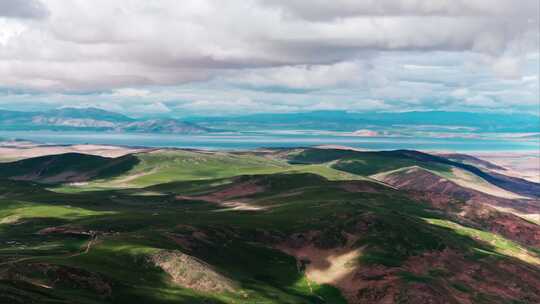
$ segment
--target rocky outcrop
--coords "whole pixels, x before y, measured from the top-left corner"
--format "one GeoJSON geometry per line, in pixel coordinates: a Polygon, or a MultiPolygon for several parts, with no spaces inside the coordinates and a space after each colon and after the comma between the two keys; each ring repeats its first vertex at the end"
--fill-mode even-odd
{"type": "Polygon", "coordinates": [[[171,277],[171,281],[180,286],[204,292],[217,292],[234,291],[237,287],[235,282],[218,272],[215,268],[201,260],[194,257],[175,250],[161,250],[149,257],[149,261],[156,266],[160,268],[171,277]]]}
{"type": "Polygon", "coordinates": [[[85,290],[98,295],[104,298],[111,297],[113,282],[108,278],[100,273],[92,272],[79,268],[63,265],[44,263],[29,263],[27,264],[15,263],[7,267],[0,269],[0,279],[5,280],[9,280],[15,282],[22,281],[40,287],[49,288],[59,288],[80,289],[85,290]]]}

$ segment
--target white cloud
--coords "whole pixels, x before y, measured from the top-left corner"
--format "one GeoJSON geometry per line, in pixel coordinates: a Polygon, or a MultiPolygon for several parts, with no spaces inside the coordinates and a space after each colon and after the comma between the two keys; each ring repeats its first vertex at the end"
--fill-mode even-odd
{"type": "Polygon", "coordinates": [[[529,83],[533,83],[533,84],[538,82],[538,75],[526,75],[528,76],[523,76],[521,79],[522,82],[529,83]]]}
{"type": "Polygon", "coordinates": [[[493,64],[493,69],[496,75],[502,78],[513,79],[521,78],[521,63],[519,58],[512,58],[504,57],[496,60],[493,64]]]}
{"type": "Polygon", "coordinates": [[[19,22],[13,20],[0,18],[0,46],[6,46],[10,41],[18,36],[23,32],[25,28],[24,25],[19,22]]]}
{"type": "MultiPolygon", "coordinates": [[[[41,90],[89,90],[141,85],[171,85],[207,79],[221,74],[220,70],[253,67],[284,66],[292,70],[289,79],[294,86],[304,87],[329,80],[317,80],[317,73],[324,73],[324,65],[364,58],[371,53],[383,50],[408,50],[427,51],[432,50],[500,52],[524,39],[531,40],[526,34],[537,30],[538,16],[533,9],[538,1],[524,0],[518,5],[508,0],[494,0],[354,1],[293,1],[231,0],[226,3],[215,0],[184,0],[180,6],[177,1],[112,0],[43,0],[44,7],[49,13],[47,18],[26,23],[26,29],[0,49],[0,85],[35,88],[41,90]],[[308,65],[321,66],[310,71],[310,77],[302,69],[308,65]]],[[[339,66],[333,66],[334,72],[341,73],[339,66]]]]}
{"type": "Polygon", "coordinates": [[[317,109],[402,109],[451,108],[473,104],[495,109],[505,103],[530,111],[538,98],[538,0],[462,0],[339,0],[331,1],[231,0],[225,3],[219,0],[170,0],[151,1],[141,0],[29,0],[25,1],[3,0],[0,7],[0,90],[32,92],[36,96],[0,93],[0,104],[26,103],[30,105],[72,104],[120,104],[120,111],[135,112],[154,106],[159,111],[166,111],[158,101],[173,112],[192,112],[291,111],[317,109]]]}
{"type": "Polygon", "coordinates": [[[310,106],[310,109],[315,110],[345,110],[356,111],[379,110],[385,110],[393,108],[381,100],[364,99],[360,100],[351,101],[344,103],[337,101],[330,101],[320,102],[310,106]]]}
{"type": "Polygon", "coordinates": [[[284,12],[310,20],[320,21],[338,18],[348,18],[358,16],[438,16],[454,16],[458,17],[467,16],[515,16],[530,17],[535,15],[534,9],[539,5],[533,0],[521,0],[518,5],[514,0],[419,0],[412,1],[404,0],[366,0],[362,1],[350,0],[336,0],[332,1],[320,0],[302,1],[304,0],[264,0],[265,5],[281,8],[284,12]]]}
{"type": "Polygon", "coordinates": [[[470,95],[470,91],[466,88],[460,88],[455,90],[451,92],[450,91],[450,96],[457,98],[463,98],[469,95],[470,95]]]}
{"type": "Polygon", "coordinates": [[[188,113],[211,115],[244,114],[266,112],[287,112],[296,111],[300,108],[292,106],[269,104],[259,101],[255,101],[250,98],[244,97],[240,97],[235,99],[204,100],[194,100],[189,102],[181,103],[176,106],[176,110],[184,111],[188,111],[188,113]]]}
{"type": "Polygon", "coordinates": [[[168,113],[172,111],[166,106],[166,105],[161,102],[152,102],[154,103],[135,104],[130,106],[130,113],[143,115],[158,114],[168,113]]]}
{"type": "Polygon", "coordinates": [[[122,88],[114,90],[114,91],[112,95],[114,96],[121,97],[144,97],[149,96],[150,92],[149,90],[133,88],[122,88]]]}
{"type": "Polygon", "coordinates": [[[343,85],[347,85],[361,82],[364,78],[367,71],[364,65],[359,62],[342,62],[330,65],[306,65],[290,66],[262,69],[254,69],[246,71],[239,71],[226,79],[232,83],[245,85],[255,87],[284,87],[294,89],[321,89],[343,85]]]}
{"type": "Polygon", "coordinates": [[[466,98],[464,101],[464,105],[468,106],[483,107],[493,107],[497,105],[497,104],[493,99],[486,96],[479,95],[481,96],[477,96],[466,98]]]}

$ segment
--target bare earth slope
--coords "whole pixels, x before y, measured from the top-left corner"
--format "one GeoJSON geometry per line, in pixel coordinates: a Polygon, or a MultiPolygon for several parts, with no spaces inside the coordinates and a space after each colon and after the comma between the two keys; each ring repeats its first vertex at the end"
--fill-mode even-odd
{"type": "Polygon", "coordinates": [[[498,211],[495,207],[501,207],[519,214],[525,213],[534,214],[540,213],[540,200],[514,200],[497,197],[464,187],[422,168],[416,167],[411,167],[391,172],[378,174],[373,177],[399,189],[412,191],[414,196],[429,202],[433,206],[455,214],[462,218],[465,222],[475,224],[490,231],[499,233],[517,242],[535,247],[540,247],[540,226],[530,222],[512,213],[498,211]]]}

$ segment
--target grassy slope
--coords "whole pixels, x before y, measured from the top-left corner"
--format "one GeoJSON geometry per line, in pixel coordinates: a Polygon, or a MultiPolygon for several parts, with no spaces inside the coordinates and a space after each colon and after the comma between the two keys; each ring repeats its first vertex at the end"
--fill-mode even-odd
{"type": "Polygon", "coordinates": [[[334,169],[328,164],[294,165],[280,159],[246,154],[216,153],[203,153],[181,150],[162,150],[154,152],[137,154],[138,163],[130,170],[114,177],[96,180],[90,183],[76,186],[64,185],[57,187],[55,191],[70,192],[116,188],[142,187],[175,181],[187,181],[223,178],[247,174],[267,174],[288,172],[289,173],[314,173],[331,180],[362,180],[367,178],[362,176],[334,169]]]}
{"type": "Polygon", "coordinates": [[[80,176],[79,180],[95,178],[103,178],[115,176],[129,170],[138,163],[138,159],[133,156],[129,155],[117,158],[109,158],[91,155],[75,153],[65,153],[67,154],[52,155],[44,156],[21,160],[9,163],[0,163],[0,178],[10,178],[28,180],[34,180],[40,182],[47,182],[47,180],[54,180],[54,182],[60,182],[69,181],[70,176],[76,178],[80,176]]]}
{"type": "MultiPolygon", "coordinates": [[[[342,301],[338,292],[327,286],[318,286],[312,283],[310,289],[305,278],[297,269],[294,259],[274,250],[254,244],[246,243],[244,239],[235,240],[232,235],[225,238],[233,242],[226,246],[208,245],[198,255],[242,283],[243,289],[236,294],[211,295],[171,286],[161,271],[149,269],[144,264],[144,255],[162,248],[179,248],[162,236],[167,233],[182,233],[175,228],[178,222],[208,228],[218,224],[225,230],[233,226],[247,228],[255,226],[256,219],[247,214],[223,213],[213,213],[217,206],[197,203],[180,206],[165,199],[158,203],[155,197],[132,197],[114,193],[116,199],[111,201],[111,193],[102,192],[79,195],[44,192],[26,199],[35,202],[31,204],[39,213],[27,212],[28,203],[13,203],[10,208],[6,208],[3,215],[12,216],[16,213],[23,221],[16,225],[2,224],[3,237],[17,240],[17,247],[1,252],[5,259],[17,252],[17,259],[29,257],[34,261],[70,265],[105,273],[117,281],[131,286],[121,286],[115,296],[115,302],[126,303],[135,300],[151,303],[183,302],[188,303],[205,303],[210,300],[216,303],[254,303],[317,303],[320,295],[337,303],[342,301]],[[68,240],[61,236],[37,237],[31,233],[48,226],[69,224],[92,229],[120,232],[120,235],[105,236],[88,254],[71,256],[67,253],[81,251],[76,245],[84,246],[80,240],[68,240]],[[68,201],[86,208],[64,205],[68,201]],[[133,272],[136,268],[142,276],[134,277],[133,272]],[[148,216],[157,211],[161,213],[156,216],[148,216]],[[207,255],[209,251],[222,253],[207,255]],[[61,245],[66,240],[66,246],[61,245]]],[[[277,223],[269,222],[267,224],[277,227],[277,223]]]]}
{"type": "Polygon", "coordinates": [[[328,164],[331,168],[356,175],[369,176],[416,166],[427,170],[457,183],[462,186],[497,196],[508,198],[538,197],[538,185],[527,181],[509,177],[502,177],[482,170],[469,164],[454,161],[437,156],[415,151],[403,150],[375,152],[363,152],[343,150],[311,149],[306,149],[299,153],[290,154],[290,161],[294,163],[309,164],[328,164]]]}
{"type": "MultiPolygon", "coordinates": [[[[358,219],[369,214],[377,219],[356,245],[365,248],[358,262],[368,265],[377,264],[398,268],[407,258],[426,252],[453,248],[482,263],[489,263],[493,259],[520,259],[531,264],[539,258],[536,249],[519,247],[499,236],[459,225],[390,189],[374,193],[344,191],[339,180],[364,178],[334,170],[326,163],[290,165],[280,161],[248,155],[212,154],[176,151],[137,155],[141,160],[126,176],[152,171],[126,183],[124,176],[81,187],[85,192],[78,193],[72,188],[64,188],[65,192],[51,192],[36,184],[6,181],[0,183],[1,196],[0,229],[4,247],[0,251],[0,267],[18,268],[32,262],[71,266],[103,274],[115,283],[112,298],[101,299],[88,289],[63,286],[52,289],[41,288],[34,284],[13,285],[10,281],[0,280],[0,294],[15,294],[24,299],[35,298],[40,302],[72,300],[82,303],[97,303],[104,301],[119,303],[276,303],[345,303],[336,288],[310,283],[298,269],[293,258],[269,247],[264,232],[276,238],[285,238],[293,232],[322,231],[321,244],[338,245],[342,240],[339,231],[354,231],[358,219]],[[172,284],[164,273],[146,262],[146,255],[161,249],[187,250],[171,239],[171,235],[190,238],[194,229],[207,235],[205,241],[191,239],[196,245],[189,253],[214,266],[225,275],[241,285],[235,293],[209,294],[179,287],[172,284]],[[276,173],[283,174],[262,176],[247,176],[239,180],[261,179],[266,191],[248,197],[250,204],[273,207],[266,212],[247,212],[227,211],[214,204],[201,201],[177,201],[175,195],[197,195],[217,190],[239,181],[230,177],[245,174],[276,173]],[[35,235],[41,228],[68,225],[104,232],[89,252],[81,254],[89,240],[83,237],[59,235],[35,235]],[[106,186],[110,181],[118,188],[89,191],[96,186],[106,186]],[[329,181],[310,174],[291,174],[295,172],[318,173],[336,181],[329,181]]],[[[371,167],[361,173],[379,170],[371,167]]],[[[382,160],[368,159],[377,163],[382,160]]]]}
{"type": "Polygon", "coordinates": [[[449,166],[431,161],[417,159],[393,152],[363,152],[344,150],[318,149],[307,149],[304,151],[291,156],[291,162],[303,164],[317,164],[326,163],[334,161],[332,167],[336,169],[354,174],[366,176],[410,166],[419,166],[436,171],[449,171],[449,166]]]}

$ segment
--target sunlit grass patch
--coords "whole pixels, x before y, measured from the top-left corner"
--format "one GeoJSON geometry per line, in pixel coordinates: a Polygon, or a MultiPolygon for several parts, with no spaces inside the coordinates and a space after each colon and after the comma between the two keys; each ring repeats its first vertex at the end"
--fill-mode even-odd
{"type": "MultiPolygon", "coordinates": [[[[426,221],[434,225],[451,229],[460,235],[466,236],[485,243],[493,247],[494,253],[516,258],[528,263],[540,265],[540,257],[534,252],[514,242],[496,234],[464,226],[447,220],[427,218],[426,221]]],[[[491,254],[490,252],[477,247],[476,251],[480,253],[491,254]]]]}
{"type": "Polygon", "coordinates": [[[363,176],[357,175],[334,169],[330,165],[324,164],[310,164],[306,165],[293,165],[288,169],[282,172],[289,173],[311,173],[319,175],[324,177],[330,180],[337,180],[335,181],[344,180],[367,180],[367,178],[363,176]]]}
{"type": "Polygon", "coordinates": [[[213,153],[209,154],[182,150],[160,151],[152,153],[143,153],[136,155],[140,161],[135,167],[119,176],[112,178],[91,181],[86,183],[62,185],[50,188],[51,191],[63,193],[77,193],[87,191],[93,191],[108,190],[116,188],[125,188],[144,187],[176,181],[192,181],[225,178],[243,175],[250,175],[284,173],[311,173],[320,175],[330,180],[362,180],[366,177],[338,170],[331,167],[332,163],[322,164],[290,164],[284,161],[251,155],[239,155],[228,153],[213,153]]]}
{"type": "Polygon", "coordinates": [[[48,205],[26,202],[15,202],[1,209],[0,210],[0,221],[5,223],[13,221],[14,219],[21,220],[31,218],[54,218],[68,220],[74,220],[92,216],[107,215],[114,214],[114,211],[96,211],[73,206],[67,205],[48,205]]]}

